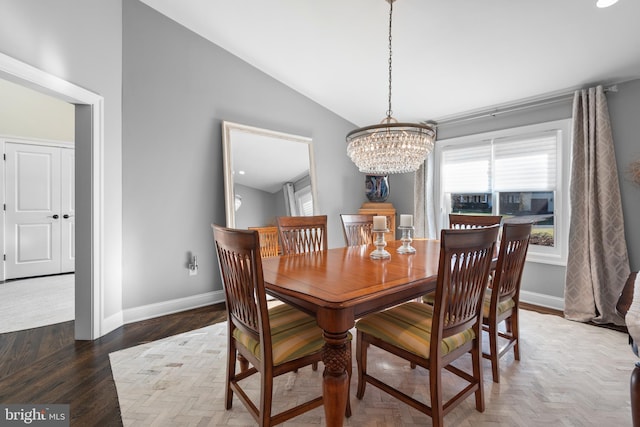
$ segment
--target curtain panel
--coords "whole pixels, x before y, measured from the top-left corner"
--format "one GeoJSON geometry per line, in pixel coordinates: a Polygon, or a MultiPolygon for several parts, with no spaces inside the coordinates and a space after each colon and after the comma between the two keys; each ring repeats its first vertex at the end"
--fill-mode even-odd
{"type": "Polygon", "coordinates": [[[573,106],[572,165],[570,186],[571,212],[568,255],[565,286],[565,317],[572,320],[623,325],[625,321],[616,313],[615,306],[630,271],[625,235],[617,168],[607,103],[603,87],[599,86],[575,92],[573,106]]]}
{"type": "Polygon", "coordinates": [[[434,192],[434,159],[435,155],[432,151],[427,157],[425,161],[414,174],[414,226],[415,228],[414,237],[419,238],[426,238],[433,239],[437,238],[434,192]]]}

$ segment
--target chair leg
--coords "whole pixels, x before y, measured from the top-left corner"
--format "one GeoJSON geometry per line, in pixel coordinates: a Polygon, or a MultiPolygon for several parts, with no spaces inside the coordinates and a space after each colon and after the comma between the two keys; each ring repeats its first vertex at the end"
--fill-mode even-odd
{"type": "Polygon", "coordinates": [[[514,359],[518,361],[520,360],[519,343],[519,315],[518,310],[514,309],[513,313],[509,319],[511,324],[511,331],[512,339],[516,341],[513,348],[514,350],[514,359]]]}
{"type": "Polygon", "coordinates": [[[317,362],[313,362],[312,366],[312,370],[315,371],[317,371],[318,367],[318,363],[317,362]]]}
{"type": "Polygon", "coordinates": [[[367,354],[367,343],[363,343],[363,333],[359,331],[357,333],[356,354],[358,374],[358,383],[356,397],[361,400],[364,395],[366,385],[366,381],[364,379],[364,375],[366,374],[367,354]]]}
{"type": "Polygon", "coordinates": [[[440,427],[444,426],[444,413],[442,387],[441,377],[443,368],[436,363],[429,366],[430,388],[431,410],[432,423],[433,427],[440,427]]]}
{"type": "Polygon", "coordinates": [[[632,422],[633,427],[640,427],[640,362],[637,362],[632,372],[630,382],[630,398],[631,402],[632,422]]]}
{"type": "Polygon", "coordinates": [[[492,378],[495,383],[500,383],[499,368],[499,356],[498,341],[499,333],[498,326],[494,320],[490,319],[488,327],[489,343],[490,354],[489,355],[492,371],[492,378]]]}
{"type": "Polygon", "coordinates": [[[240,365],[240,372],[242,373],[246,372],[249,368],[249,362],[243,355],[239,354],[238,353],[237,359],[240,365]]]}
{"type": "Polygon", "coordinates": [[[261,386],[262,392],[260,397],[259,418],[261,420],[259,424],[261,426],[271,426],[271,411],[272,407],[273,385],[273,377],[265,375],[261,373],[261,386]]]}
{"type": "Polygon", "coordinates": [[[225,407],[227,410],[232,408],[233,396],[233,392],[230,385],[232,380],[235,378],[236,358],[236,350],[234,345],[233,340],[229,340],[228,344],[227,367],[226,383],[225,398],[225,407]]]}
{"type": "MultiPolygon", "coordinates": [[[[353,358],[351,347],[351,343],[349,343],[348,350],[348,357],[347,372],[349,384],[348,389],[349,391],[351,386],[352,370],[352,356],[353,358]]],[[[347,396],[347,404],[346,408],[345,415],[347,418],[351,417],[352,413],[350,402],[350,392],[347,396]]]]}
{"type": "Polygon", "coordinates": [[[479,412],[484,412],[485,408],[484,393],[483,379],[482,358],[482,352],[480,339],[476,339],[474,346],[471,352],[472,360],[472,368],[473,376],[478,383],[478,390],[475,392],[476,408],[479,412]]]}

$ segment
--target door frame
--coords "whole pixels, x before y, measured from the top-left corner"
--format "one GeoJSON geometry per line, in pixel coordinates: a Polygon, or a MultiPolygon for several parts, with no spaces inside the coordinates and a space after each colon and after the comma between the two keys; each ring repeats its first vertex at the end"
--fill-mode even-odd
{"type": "MultiPolygon", "coordinates": [[[[11,57],[0,52],[0,77],[76,105],[76,149],[80,144],[89,142],[91,163],[89,176],[77,176],[84,171],[76,167],[76,183],[85,180],[90,182],[90,214],[90,218],[85,218],[89,225],[90,235],[76,236],[76,249],[89,247],[90,253],[90,265],[76,265],[75,298],[75,340],[93,340],[110,331],[104,331],[104,200],[104,98],[99,95],[11,57]],[[83,276],[86,280],[77,280],[83,276]]],[[[120,293],[122,284],[118,281],[110,286],[117,286],[120,293]]]]}

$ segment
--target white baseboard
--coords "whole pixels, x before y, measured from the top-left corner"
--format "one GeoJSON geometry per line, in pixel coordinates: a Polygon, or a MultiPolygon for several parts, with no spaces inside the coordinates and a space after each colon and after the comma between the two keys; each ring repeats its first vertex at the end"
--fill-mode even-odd
{"type": "Polygon", "coordinates": [[[539,306],[553,309],[561,311],[564,311],[564,299],[559,297],[552,296],[528,291],[520,290],[520,301],[539,306]]]}
{"type": "Polygon", "coordinates": [[[116,329],[123,325],[123,311],[118,311],[117,313],[108,317],[103,319],[102,323],[100,326],[100,336],[103,336],[116,329]]]}
{"type": "Polygon", "coordinates": [[[176,299],[127,309],[123,311],[123,324],[131,323],[157,317],[204,306],[224,302],[225,300],[224,290],[215,291],[183,298],[176,299]]]}

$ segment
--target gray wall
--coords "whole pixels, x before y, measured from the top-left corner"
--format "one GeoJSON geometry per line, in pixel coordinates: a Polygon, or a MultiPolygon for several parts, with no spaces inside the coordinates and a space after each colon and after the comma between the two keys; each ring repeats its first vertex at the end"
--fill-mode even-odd
{"type": "Polygon", "coordinates": [[[275,217],[280,214],[276,206],[278,198],[278,193],[271,193],[238,184],[234,184],[234,192],[242,197],[242,204],[240,208],[235,211],[235,224],[236,228],[242,228],[264,226],[276,226],[275,217]]]}
{"type": "Polygon", "coordinates": [[[640,159],[640,79],[619,85],[619,92],[611,93],[607,96],[619,174],[626,236],[631,270],[636,271],[640,270],[640,186],[632,182],[628,176],[628,168],[630,163],[640,159]]]}
{"type": "Polygon", "coordinates": [[[363,188],[363,177],[346,156],[345,135],[355,126],[136,0],[124,3],[123,96],[123,284],[123,309],[201,294],[221,288],[213,246],[210,223],[225,224],[221,136],[221,121],[225,120],[313,138],[320,211],[329,216],[329,246],[343,246],[339,212],[356,210],[363,201],[354,198],[363,188]],[[190,251],[198,256],[200,270],[197,276],[188,277],[185,258],[190,251]]]}
{"type": "MultiPolygon", "coordinates": [[[[118,314],[121,309],[120,281],[121,267],[121,187],[122,77],[122,1],[84,0],[58,0],[54,2],[41,0],[0,0],[0,52],[98,94],[104,96],[104,147],[105,209],[104,250],[105,254],[104,277],[104,317],[118,314]]],[[[78,212],[76,250],[79,256],[90,252],[90,225],[79,216],[88,217],[88,213],[81,208],[90,205],[90,195],[84,190],[90,187],[81,185],[76,193],[78,212]]],[[[76,160],[76,182],[90,180],[89,146],[77,139],[76,160]]],[[[89,290],[90,264],[77,261],[76,268],[76,279],[80,286],[89,290]]]]}

